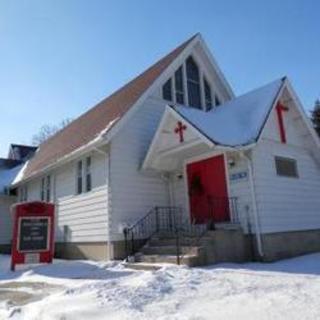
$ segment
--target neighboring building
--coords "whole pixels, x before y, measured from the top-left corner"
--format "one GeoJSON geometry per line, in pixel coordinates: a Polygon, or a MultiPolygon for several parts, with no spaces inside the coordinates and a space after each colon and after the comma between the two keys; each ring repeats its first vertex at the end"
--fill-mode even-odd
{"type": "Polygon", "coordinates": [[[36,152],[37,148],[36,146],[32,146],[16,144],[11,144],[9,149],[8,158],[9,159],[25,162],[31,158],[34,154],[36,152]]]}
{"type": "Polygon", "coordinates": [[[37,148],[36,147],[21,145],[11,144],[9,151],[8,158],[0,158],[0,231],[0,251],[8,252],[10,248],[12,226],[11,225],[11,220],[10,209],[11,205],[17,201],[16,195],[15,191],[10,190],[9,188],[20,171],[23,167],[23,163],[33,156],[37,148]]]}
{"type": "Polygon", "coordinates": [[[140,75],[71,123],[41,145],[33,157],[27,163],[11,187],[18,188],[19,201],[32,200],[50,201],[56,203],[56,248],[59,256],[74,258],[113,259],[124,257],[124,228],[142,218],[155,207],[182,208],[185,216],[199,225],[212,220],[221,229],[239,225],[244,234],[254,233],[255,252],[260,258],[270,260],[320,250],[320,199],[317,194],[320,189],[320,156],[319,141],[288,79],[283,78],[239,97],[235,96],[201,36],[197,34],[170,53],[140,75]]]}

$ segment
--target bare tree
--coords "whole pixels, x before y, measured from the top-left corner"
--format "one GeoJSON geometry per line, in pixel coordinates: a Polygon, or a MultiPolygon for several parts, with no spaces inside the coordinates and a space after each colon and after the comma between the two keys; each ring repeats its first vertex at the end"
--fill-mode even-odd
{"type": "Polygon", "coordinates": [[[62,121],[61,121],[59,125],[49,125],[47,124],[42,126],[37,133],[32,136],[32,145],[39,145],[48,139],[59,131],[65,127],[72,121],[70,118],[67,118],[62,121]]]}
{"type": "Polygon", "coordinates": [[[315,102],[315,104],[313,110],[311,112],[311,120],[315,129],[319,136],[320,136],[320,101],[318,98],[315,102]]]}

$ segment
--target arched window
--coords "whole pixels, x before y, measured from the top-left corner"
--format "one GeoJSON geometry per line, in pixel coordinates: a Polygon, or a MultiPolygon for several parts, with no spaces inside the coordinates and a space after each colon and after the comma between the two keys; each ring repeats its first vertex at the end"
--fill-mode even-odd
{"type": "Polygon", "coordinates": [[[211,110],[213,105],[212,104],[212,96],[211,89],[210,85],[206,79],[207,78],[203,78],[204,86],[204,90],[205,106],[207,111],[211,110]]]}
{"type": "Polygon", "coordinates": [[[215,96],[215,105],[216,107],[220,105],[221,103],[221,102],[218,96],[216,94],[215,96]]]}
{"type": "Polygon", "coordinates": [[[176,102],[180,104],[184,104],[184,94],[183,81],[183,77],[182,66],[180,66],[178,70],[175,73],[175,90],[176,102]]]}
{"type": "Polygon", "coordinates": [[[200,83],[200,79],[198,66],[196,64],[193,58],[191,56],[187,59],[186,64],[187,83],[188,95],[188,101],[189,106],[190,106],[201,109],[201,104],[200,83]]]}
{"type": "Polygon", "coordinates": [[[162,90],[163,99],[170,101],[172,101],[172,89],[171,78],[163,85],[162,90]]]}

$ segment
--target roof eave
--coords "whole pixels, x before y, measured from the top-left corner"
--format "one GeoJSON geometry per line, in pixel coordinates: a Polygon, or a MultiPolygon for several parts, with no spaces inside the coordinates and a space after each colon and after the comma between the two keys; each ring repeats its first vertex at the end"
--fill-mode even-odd
{"type": "Polygon", "coordinates": [[[57,161],[47,166],[40,170],[35,172],[26,178],[24,178],[10,186],[11,189],[19,187],[20,185],[28,182],[46,173],[51,170],[53,170],[62,165],[74,160],[91,151],[108,144],[108,140],[106,140],[104,136],[102,136],[97,139],[93,140],[88,144],[77,149],[63,157],[58,159],[57,161]]]}

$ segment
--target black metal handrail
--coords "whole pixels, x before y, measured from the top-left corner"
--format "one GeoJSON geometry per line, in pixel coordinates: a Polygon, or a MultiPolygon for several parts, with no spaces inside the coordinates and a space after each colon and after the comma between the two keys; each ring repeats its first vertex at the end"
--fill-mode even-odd
{"type": "Polygon", "coordinates": [[[181,260],[186,253],[186,247],[193,247],[199,244],[201,239],[208,229],[214,228],[214,224],[221,221],[216,221],[215,215],[223,210],[228,210],[230,217],[230,221],[234,223],[239,223],[239,218],[237,204],[237,197],[227,198],[208,197],[210,212],[206,218],[200,224],[190,220],[187,215],[183,214],[182,208],[166,206],[152,208],[146,215],[131,226],[124,229],[125,249],[126,260],[128,261],[130,257],[137,253],[146,242],[156,234],[162,233],[169,237],[174,237],[176,240],[176,247],[177,265],[181,260]]]}
{"type": "Polygon", "coordinates": [[[188,219],[185,219],[183,223],[178,226],[175,231],[176,243],[176,250],[177,264],[179,265],[184,256],[189,253],[192,248],[199,245],[202,238],[210,228],[212,222],[208,221],[205,223],[200,224],[196,224],[188,219]]]}
{"type": "Polygon", "coordinates": [[[178,226],[181,222],[182,216],[182,208],[176,207],[163,207],[158,206],[151,209],[146,215],[131,226],[124,229],[125,247],[126,260],[128,260],[130,256],[133,256],[144,244],[147,241],[155,234],[161,232],[166,232],[174,234],[178,226]]]}
{"type": "Polygon", "coordinates": [[[208,219],[206,220],[210,220],[214,223],[221,222],[226,222],[239,223],[240,221],[239,214],[238,210],[237,197],[218,197],[208,196],[207,199],[210,210],[208,219]],[[218,216],[218,215],[222,213],[224,214],[228,213],[229,217],[226,221],[220,220],[218,216]]]}

